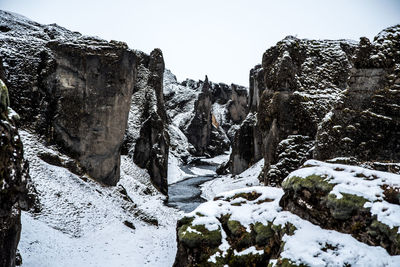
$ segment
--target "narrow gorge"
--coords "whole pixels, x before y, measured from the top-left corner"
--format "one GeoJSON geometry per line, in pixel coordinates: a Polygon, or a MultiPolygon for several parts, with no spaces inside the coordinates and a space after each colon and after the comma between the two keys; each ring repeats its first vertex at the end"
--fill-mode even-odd
{"type": "Polygon", "coordinates": [[[130,47],[124,42],[83,35],[55,24],[44,25],[17,14],[0,10],[0,266],[353,266],[400,266],[400,24],[382,30],[373,40],[363,37],[358,40],[314,40],[288,36],[264,52],[249,73],[249,85],[227,84],[210,80],[206,74],[203,80],[178,80],[160,48],[155,48],[148,54],[130,47]]]}

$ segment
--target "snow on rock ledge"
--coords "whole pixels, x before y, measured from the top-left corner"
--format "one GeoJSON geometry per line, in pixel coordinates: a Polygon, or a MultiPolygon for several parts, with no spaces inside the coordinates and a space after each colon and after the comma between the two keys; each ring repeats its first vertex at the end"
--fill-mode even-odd
{"type": "Polygon", "coordinates": [[[239,189],[219,194],[211,201],[204,203],[180,220],[177,225],[178,250],[174,266],[222,266],[226,264],[230,266],[264,266],[269,263],[273,266],[372,266],[400,266],[400,257],[398,252],[399,208],[399,195],[400,175],[374,171],[358,167],[336,164],[331,164],[313,160],[305,162],[305,168],[292,172],[285,181],[282,189],[278,188],[258,186],[239,189]]]}
{"type": "Polygon", "coordinates": [[[400,175],[366,169],[359,167],[337,164],[331,164],[314,160],[306,161],[303,168],[293,172],[286,178],[282,185],[285,193],[280,203],[283,208],[296,214],[303,218],[324,228],[334,229],[341,232],[348,233],[358,240],[370,245],[383,246],[391,255],[400,255],[400,249],[400,175]]]}

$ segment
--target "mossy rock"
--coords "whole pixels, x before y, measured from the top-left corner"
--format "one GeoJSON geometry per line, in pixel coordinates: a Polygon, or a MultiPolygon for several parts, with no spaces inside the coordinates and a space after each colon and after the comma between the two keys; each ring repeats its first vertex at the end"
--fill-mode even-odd
{"type": "Polygon", "coordinates": [[[325,194],[331,191],[335,185],[328,182],[325,177],[324,177],[317,175],[311,175],[304,178],[296,176],[290,177],[292,178],[287,179],[282,183],[282,187],[285,191],[289,190],[293,190],[295,192],[301,191],[303,189],[308,189],[308,191],[313,192],[325,193],[325,194]]]}
{"type": "Polygon", "coordinates": [[[367,209],[363,207],[368,200],[362,197],[355,195],[350,194],[342,193],[343,198],[338,198],[333,194],[329,194],[326,200],[326,206],[330,209],[332,216],[336,219],[341,220],[345,220],[351,218],[353,214],[357,213],[361,211],[366,211],[367,209]]]}
{"type": "Polygon", "coordinates": [[[265,253],[259,254],[255,254],[249,253],[251,254],[241,255],[233,255],[229,258],[228,262],[228,266],[233,267],[252,266],[264,266],[267,261],[267,257],[265,253]]]}
{"type": "Polygon", "coordinates": [[[228,220],[227,225],[228,228],[230,232],[230,242],[232,246],[239,250],[249,247],[253,242],[253,238],[251,233],[247,232],[246,228],[237,221],[233,220],[228,220]]]}
{"type": "Polygon", "coordinates": [[[10,104],[8,91],[7,87],[1,79],[0,82],[0,113],[6,112],[9,109],[7,109],[10,104]]]}
{"type": "Polygon", "coordinates": [[[259,222],[257,222],[254,226],[253,228],[256,234],[255,240],[257,245],[260,246],[266,246],[274,236],[275,235],[275,231],[273,230],[271,226],[272,226],[271,223],[268,223],[268,225],[265,225],[259,222]]]}
{"type": "Polygon", "coordinates": [[[269,266],[286,267],[306,267],[309,265],[302,264],[298,265],[294,263],[289,259],[285,258],[281,259],[278,259],[277,263],[275,264],[277,265],[267,265],[269,266]]]}
{"type": "Polygon", "coordinates": [[[221,232],[218,228],[218,230],[209,231],[204,225],[197,225],[185,224],[179,228],[178,233],[179,242],[182,242],[186,247],[191,248],[203,248],[205,247],[214,248],[218,247],[221,243],[222,235],[221,237],[221,232]],[[193,229],[192,231],[187,228],[193,229]]]}

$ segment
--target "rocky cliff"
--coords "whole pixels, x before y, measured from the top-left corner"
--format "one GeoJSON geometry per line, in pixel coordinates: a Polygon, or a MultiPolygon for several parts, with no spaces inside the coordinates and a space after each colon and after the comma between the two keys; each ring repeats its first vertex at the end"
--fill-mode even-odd
{"type": "Polygon", "coordinates": [[[21,208],[27,208],[26,203],[27,195],[28,191],[26,185],[29,178],[28,167],[28,163],[24,160],[22,143],[17,130],[16,121],[18,117],[14,111],[9,108],[9,100],[7,86],[0,80],[0,130],[1,134],[0,139],[0,266],[5,267],[15,266],[16,262],[16,253],[21,231],[21,208]]]}
{"type": "Polygon", "coordinates": [[[5,78],[9,88],[11,106],[20,114],[22,127],[33,130],[45,137],[47,144],[57,144],[62,151],[77,160],[78,164],[94,179],[106,184],[115,185],[119,179],[120,149],[127,124],[127,119],[136,76],[136,55],[124,43],[104,41],[98,38],[83,36],[78,33],[67,30],[57,25],[41,25],[18,15],[0,11],[0,53],[3,59],[5,78]]]}
{"type": "Polygon", "coordinates": [[[399,53],[400,47],[400,24],[384,30],[377,35],[372,43],[366,38],[361,38],[354,60],[354,66],[351,71],[351,76],[348,82],[348,86],[339,103],[327,115],[318,129],[314,154],[315,158],[324,160],[336,157],[353,157],[363,161],[377,161],[400,162],[400,105],[400,57],[399,53]]]}
{"type": "Polygon", "coordinates": [[[165,108],[163,92],[164,58],[160,49],[154,49],[150,55],[141,52],[137,52],[138,63],[137,80],[131,102],[128,123],[128,127],[126,131],[124,145],[127,153],[133,157],[133,161],[139,166],[148,170],[153,183],[162,193],[167,194],[168,190],[167,174],[169,146],[168,120],[165,108]]]}
{"type": "Polygon", "coordinates": [[[172,153],[176,156],[187,162],[192,156],[215,156],[223,153],[229,150],[230,144],[237,129],[246,116],[247,112],[248,93],[247,88],[233,84],[229,86],[223,83],[213,83],[206,78],[205,81],[195,81],[188,79],[182,82],[178,82],[175,76],[168,70],[165,72],[164,87],[165,101],[167,112],[171,120],[170,134],[171,136],[172,153]]]}
{"type": "MultiPolygon", "coordinates": [[[[355,53],[356,43],[351,41],[343,40],[336,41],[324,40],[306,40],[289,36],[266,51],[263,56],[262,65],[254,68],[250,74],[250,115],[257,118],[242,126],[252,130],[253,141],[246,140],[234,145],[238,149],[234,149],[231,158],[231,168],[233,173],[238,173],[257,161],[261,154],[265,161],[264,175],[265,183],[273,185],[279,184],[288,173],[298,167],[313,153],[303,150],[310,150],[314,144],[308,140],[314,140],[319,123],[339,99],[342,91],[346,88],[352,64],[352,57],[355,53]],[[278,147],[287,146],[288,140],[294,140],[292,136],[296,136],[296,145],[291,146],[292,164],[284,164],[279,160],[287,157],[280,154],[288,149],[278,151],[278,147]],[[279,169],[272,165],[280,164],[279,169]],[[242,142],[252,142],[246,145],[242,142]]],[[[245,139],[238,136],[238,140],[245,139]]]]}

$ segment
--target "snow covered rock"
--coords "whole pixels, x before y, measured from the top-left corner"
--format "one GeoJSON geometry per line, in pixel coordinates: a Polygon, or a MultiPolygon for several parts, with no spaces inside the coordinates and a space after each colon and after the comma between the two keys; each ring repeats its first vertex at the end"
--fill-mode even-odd
{"type": "Polygon", "coordinates": [[[24,159],[23,150],[23,146],[17,128],[15,119],[12,118],[12,111],[8,106],[9,102],[8,95],[8,91],[6,85],[0,80],[0,174],[0,266],[4,267],[15,266],[16,260],[16,252],[20,237],[21,227],[21,208],[27,208],[26,203],[27,195],[28,191],[26,186],[29,179],[28,164],[24,159]]]}
{"type": "Polygon", "coordinates": [[[214,83],[210,81],[195,81],[188,79],[182,82],[178,82],[175,76],[167,69],[164,74],[164,91],[166,110],[172,122],[174,134],[169,133],[172,137],[171,143],[176,143],[179,150],[185,149],[190,153],[177,153],[175,149],[171,150],[177,158],[181,158],[185,163],[192,155],[201,156],[207,155],[211,157],[222,154],[229,149],[230,143],[237,127],[246,116],[247,108],[247,88],[233,84],[229,86],[222,83],[214,83]],[[179,129],[187,138],[189,143],[184,142],[180,144],[172,139],[181,135],[175,133],[179,129]]]}
{"type": "Polygon", "coordinates": [[[295,170],[300,166],[308,159],[312,158],[312,149],[314,145],[314,140],[307,136],[295,135],[289,135],[288,137],[280,142],[277,147],[277,163],[270,166],[267,173],[264,175],[265,179],[265,184],[271,186],[281,186],[282,181],[286,178],[289,173],[295,170]]]}
{"type": "Polygon", "coordinates": [[[278,188],[258,186],[230,191],[216,196],[214,200],[202,204],[195,210],[178,221],[177,230],[178,250],[174,266],[268,266],[317,266],[372,266],[397,266],[400,262],[400,256],[390,256],[384,248],[367,245],[354,239],[351,235],[324,229],[287,211],[282,210],[279,203],[284,191],[278,188]]]}
{"type": "Polygon", "coordinates": [[[137,51],[138,65],[138,72],[128,120],[128,125],[125,136],[125,142],[124,146],[127,147],[128,153],[133,156],[133,160],[139,167],[146,168],[149,172],[153,184],[164,194],[168,194],[168,180],[167,182],[169,144],[168,121],[164,103],[163,88],[164,61],[161,49],[155,49],[148,55],[137,51]]]}
{"type": "Polygon", "coordinates": [[[280,202],[283,209],[298,215],[302,218],[327,229],[333,229],[339,232],[351,234],[356,239],[366,244],[385,248],[390,255],[400,255],[400,175],[377,171],[349,165],[326,163],[314,160],[305,161],[304,167],[291,173],[283,182],[282,187],[285,193],[280,202]]]}
{"type": "Polygon", "coordinates": [[[210,138],[212,125],[211,108],[212,104],[211,99],[211,94],[209,86],[207,75],[204,82],[202,85],[201,91],[198,95],[198,97],[194,104],[194,115],[191,119],[185,133],[189,141],[195,148],[198,156],[205,154],[207,147],[210,142],[210,138]]]}
{"type": "Polygon", "coordinates": [[[340,101],[325,118],[318,129],[314,157],[323,160],[338,157],[355,157],[359,160],[366,161],[379,161],[400,162],[400,156],[400,113],[400,54],[400,24],[384,30],[375,37],[371,44],[367,38],[361,38],[354,60],[355,64],[348,82],[348,87],[340,101]]]}
{"type": "MultiPolygon", "coordinates": [[[[300,39],[289,36],[266,51],[263,56],[262,64],[265,89],[260,98],[257,116],[259,129],[262,134],[262,149],[265,162],[264,175],[268,174],[271,165],[277,163],[279,154],[277,150],[279,143],[290,135],[301,135],[307,137],[304,141],[315,138],[318,125],[333,106],[339,99],[347,84],[347,80],[350,76],[351,58],[355,52],[356,42],[344,40],[333,41],[329,40],[314,40],[300,39]]],[[[293,153],[300,153],[295,149],[303,146],[299,144],[299,146],[293,147],[293,153]]]]}
{"type": "Polygon", "coordinates": [[[90,176],[105,184],[114,185],[118,182],[120,171],[120,149],[126,128],[129,109],[136,76],[136,55],[125,43],[113,41],[109,42],[95,37],[83,36],[76,32],[72,32],[55,24],[42,25],[16,14],[0,11],[0,25],[4,25],[0,33],[0,53],[2,58],[6,82],[9,88],[11,106],[20,114],[22,127],[33,129],[44,136],[47,142],[61,147],[63,152],[76,159],[90,176]]]}

